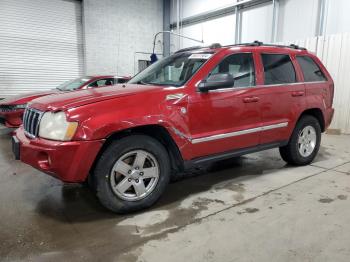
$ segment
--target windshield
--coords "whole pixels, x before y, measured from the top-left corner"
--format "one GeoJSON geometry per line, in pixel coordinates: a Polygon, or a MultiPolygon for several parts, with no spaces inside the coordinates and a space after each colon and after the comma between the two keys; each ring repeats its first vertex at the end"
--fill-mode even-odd
{"type": "Polygon", "coordinates": [[[83,78],[79,78],[65,82],[56,88],[62,91],[72,91],[77,89],[81,86],[87,82],[91,80],[91,78],[85,77],[81,77],[83,78]]]}
{"type": "Polygon", "coordinates": [[[153,64],[138,74],[127,83],[133,84],[154,85],[174,86],[176,87],[184,85],[191,77],[202,65],[206,61],[211,57],[212,53],[178,53],[165,58],[153,64]]]}

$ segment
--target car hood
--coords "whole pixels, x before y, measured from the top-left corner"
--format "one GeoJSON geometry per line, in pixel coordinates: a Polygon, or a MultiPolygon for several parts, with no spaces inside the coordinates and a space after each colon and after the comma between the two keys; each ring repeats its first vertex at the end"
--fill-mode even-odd
{"type": "Polygon", "coordinates": [[[48,96],[36,99],[29,105],[32,107],[44,111],[51,111],[64,110],[85,105],[115,98],[129,96],[147,92],[151,92],[155,90],[163,88],[164,87],[157,86],[129,84],[120,84],[118,85],[84,90],[80,90],[76,91],[52,96],[48,96]]]}
{"type": "Polygon", "coordinates": [[[62,93],[63,92],[57,89],[53,89],[53,90],[42,91],[36,92],[27,93],[19,95],[5,97],[5,99],[0,100],[0,104],[13,105],[25,104],[37,98],[49,95],[54,94],[62,93]]]}

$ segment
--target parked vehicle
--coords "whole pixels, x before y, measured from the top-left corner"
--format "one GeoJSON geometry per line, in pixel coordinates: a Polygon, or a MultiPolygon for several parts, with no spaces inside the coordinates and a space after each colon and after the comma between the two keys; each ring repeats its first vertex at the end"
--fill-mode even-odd
{"type": "Polygon", "coordinates": [[[54,89],[45,91],[28,93],[21,95],[13,96],[6,99],[0,100],[0,124],[4,125],[10,128],[15,128],[19,127],[22,123],[22,119],[24,111],[28,102],[40,97],[55,94],[59,94],[65,92],[73,91],[81,89],[94,88],[109,85],[114,85],[120,83],[124,83],[128,81],[131,77],[104,76],[85,76],[64,83],[54,89]]]}
{"type": "Polygon", "coordinates": [[[198,48],[182,50],[155,63],[118,88],[108,87],[39,98],[29,103],[24,116],[24,124],[13,137],[13,148],[16,158],[65,182],[81,182],[89,180],[102,204],[110,210],[120,213],[151,207],[165,190],[171,175],[188,168],[212,161],[225,159],[271,148],[279,148],[282,158],[291,165],[306,165],[313,161],[319,149],[322,134],[330,124],[334,111],[332,107],[334,88],[333,80],[318,58],[307,50],[294,46],[269,46],[255,41],[255,43],[221,47],[217,44],[207,48],[198,48]]]}

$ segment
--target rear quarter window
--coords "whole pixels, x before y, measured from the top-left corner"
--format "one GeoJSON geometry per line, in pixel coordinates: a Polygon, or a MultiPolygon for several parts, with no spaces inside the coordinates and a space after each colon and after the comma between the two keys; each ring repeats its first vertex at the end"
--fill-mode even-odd
{"type": "Polygon", "coordinates": [[[324,74],[320,68],[311,57],[305,56],[297,56],[297,60],[299,64],[302,69],[304,77],[304,81],[307,82],[327,81],[327,80],[324,74]]]}
{"type": "Polygon", "coordinates": [[[295,70],[289,55],[285,54],[261,54],[264,70],[265,80],[264,78],[265,85],[275,85],[292,83],[296,83],[296,75],[295,70]]]}

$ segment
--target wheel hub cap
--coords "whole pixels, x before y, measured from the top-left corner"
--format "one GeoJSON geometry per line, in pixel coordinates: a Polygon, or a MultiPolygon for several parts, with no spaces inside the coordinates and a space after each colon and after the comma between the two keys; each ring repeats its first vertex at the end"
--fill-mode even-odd
{"type": "Polygon", "coordinates": [[[151,153],[144,150],[135,150],[122,155],[115,163],[110,175],[110,184],[113,191],[117,196],[124,200],[132,201],[136,201],[144,198],[152,192],[156,186],[159,179],[159,165],[157,160],[151,153]]]}
{"type": "Polygon", "coordinates": [[[135,169],[131,171],[130,176],[131,179],[138,179],[140,175],[140,171],[139,171],[135,169]]]}
{"type": "Polygon", "coordinates": [[[299,154],[300,152],[301,156],[306,157],[310,156],[314,151],[315,147],[316,147],[317,137],[315,128],[311,126],[306,126],[299,134],[298,140],[298,144],[299,154]]]}

